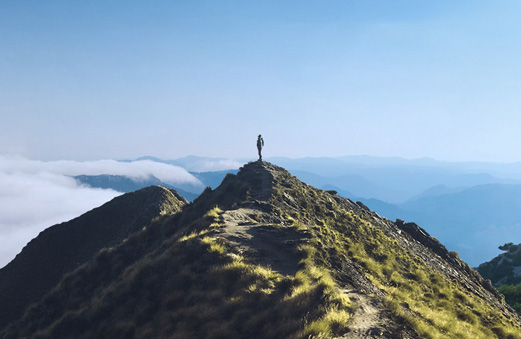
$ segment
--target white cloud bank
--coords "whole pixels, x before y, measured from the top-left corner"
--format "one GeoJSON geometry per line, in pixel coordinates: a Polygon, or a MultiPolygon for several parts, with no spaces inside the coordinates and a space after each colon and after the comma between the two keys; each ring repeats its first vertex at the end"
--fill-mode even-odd
{"type": "Polygon", "coordinates": [[[187,171],[181,167],[147,160],[143,160],[128,162],[123,162],[112,160],[102,160],[82,162],[65,160],[47,162],[31,160],[22,157],[0,156],[0,172],[9,173],[21,172],[29,174],[36,174],[46,172],[71,176],[80,175],[100,175],[104,174],[121,175],[136,179],[146,179],[153,176],[168,184],[191,184],[195,186],[203,186],[201,182],[187,171]]]}
{"type": "Polygon", "coordinates": [[[0,155],[0,267],[4,266],[14,258],[29,241],[35,237],[44,229],[55,224],[69,220],[105,203],[122,193],[111,190],[90,188],[80,185],[71,176],[84,174],[89,175],[99,175],[103,174],[122,175],[136,179],[145,179],[153,175],[167,184],[187,184],[197,186],[202,186],[201,182],[181,167],[149,161],[121,162],[110,160],[105,160],[85,162],[69,161],[55,161],[47,162],[31,160],[25,158],[0,155]]]}

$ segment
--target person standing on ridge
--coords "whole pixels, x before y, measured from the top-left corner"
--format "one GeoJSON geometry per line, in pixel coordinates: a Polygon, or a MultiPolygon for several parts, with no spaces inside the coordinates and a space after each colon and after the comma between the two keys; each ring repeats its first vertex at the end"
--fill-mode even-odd
{"type": "Polygon", "coordinates": [[[262,161],[262,157],[261,152],[263,145],[264,147],[264,142],[262,137],[259,133],[257,141],[257,145],[259,157],[259,161],[262,161]]]}

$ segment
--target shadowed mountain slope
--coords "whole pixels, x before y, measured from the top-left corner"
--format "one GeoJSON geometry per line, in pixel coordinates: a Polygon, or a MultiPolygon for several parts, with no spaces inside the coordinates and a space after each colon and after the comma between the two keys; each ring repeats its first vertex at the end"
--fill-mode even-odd
{"type": "Polygon", "coordinates": [[[514,245],[513,243],[503,245],[505,252],[496,257],[488,262],[479,265],[478,270],[483,277],[491,280],[494,285],[507,284],[521,284],[521,244],[514,245]]]}
{"type": "Polygon", "coordinates": [[[144,229],[133,234],[118,246],[100,251],[94,258],[63,278],[55,288],[0,334],[4,338],[331,338],[521,338],[520,318],[500,297],[495,289],[468,266],[417,225],[400,221],[394,223],[369,210],[363,205],[305,184],[283,169],[266,162],[253,162],[246,165],[235,175],[229,173],[215,190],[207,189],[180,213],[164,216],[144,229]]]}
{"type": "Polygon", "coordinates": [[[70,221],[53,226],[41,232],[37,237],[27,244],[21,252],[10,263],[0,270],[0,306],[0,328],[12,321],[20,318],[28,305],[40,299],[53,287],[58,283],[65,273],[72,271],[92,257],[102,248],[116,246],[131,234],[141,229],[150,223],[153,219],[165,214],[171,214],[179,211],[186,201],[175,192],[159,186],[152,186],[135,192],[126,194],[115,198],[106,204],[70,221]]]}
{"type": "Polygon", "coordinates": [[[521,313],[521,244],[514,245],[514,244],[510,242],[498,247],[505,252],[499,255],[493,259],[480,265],[477,269],[480,274],[487,279],[490,279],[493,285],[497,287],[500,293],[504,295],[505,301],[515,309],[519,313],[521,313]]]}

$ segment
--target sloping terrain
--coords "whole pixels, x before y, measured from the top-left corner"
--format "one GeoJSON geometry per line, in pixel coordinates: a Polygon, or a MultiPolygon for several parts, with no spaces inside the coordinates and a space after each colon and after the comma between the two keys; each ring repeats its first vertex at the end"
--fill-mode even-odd
{"type": "Polygon", "coordinates": [[[166,215],[128,238],[118,246],[100,251],[94,258],[63,278],[53,290],[1,333],[4,338],[330,338],[521,338],[521,323],[517,314],[502,301],[496,290],[461,260],[415,224],[398,221],[394,223],[369,210],[363,205],[302,183],[285,170],[266,162],[254,162],[246,165],[235,175],[227,175],[220,186],[214,190],[208,188],[192,203],[184,207],[181,213],[166,215]]]}
{"type": "Polygon", "coordinates": [[[504,249],[506,252],[499,255],[490,261],[479,265],[478,272],[484,277],[491,280],[494,285],[507,284],[512,284],[521,283],[521,244],[516,245],[509,243],[500,248],[504,249]]]}
{"type": "Polygon", "coordinates": [[[521,244],[515,245],[512,243],[508,243],[499,247],[500,249],[506,251],[489,261],[478,266],[478,272],[485,278],[491,280],[492,284],[498,288],[499,292],[505,296],[505,301],[514,308],[517,312],[521,313],[521,244]]]}
{"type": "Polygon", "coordinates": [[[471,266],[476,266],[497,255],[497,245],[510,241],[515,240],[519,233],[521,216],[521,185],[503,184],[488,184],[471,187],[456,189],[452,192],[448,188],[428,192],[423,196],[402,204],[395,205],[372,199],[360,199],[365,204],[383,216],[393,220],[398,218],[414,220],[429,230],[431,234],[439,239],[449,248],[457,251],[471,266]]]}
{"type": "Polygon", "coordinates": [[[154,219],[162,215],[176,213],[187,202],[175,192],[159,186],[152,186],[141,190],[120,196],[98,208],[68,222],[49,227],[28,243],[16,258],[0,270],[0,328],[4,327],[9,322],[20,318],[28,305],[40,299],[53,287],[58,283],[65,273],[72,271],[88,260],[103,248],[116,246],[131,234],[141,229],[154,219]]]}

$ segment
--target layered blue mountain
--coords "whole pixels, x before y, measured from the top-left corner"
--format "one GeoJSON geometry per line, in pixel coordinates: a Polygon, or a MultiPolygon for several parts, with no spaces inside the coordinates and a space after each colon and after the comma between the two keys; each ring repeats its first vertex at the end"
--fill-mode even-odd
{"type": "Polygon", "coordinates": [[[465,260],[474,266],[486,261],[500,253],[497,246],[510,241],[517,241],[521,236],[521,185],[495,184],[486,184],[457,190],[453,193],[441,193],[437,195],[424,195],[401,204],[390,204],[374,199],[359,199],[370,208],[389,219],[404,218],[424,225],[431,235],[435,236],[450,249],[458,251],[465,260]]]}
{"type": "MultiPolygon", "coordinates": [[[[164,182],[153,176],[146,179],[135,179],[120,175],[80,175],[73,177],[79,182],[84,185],[95,188],[111,189],[125,193],[131,192],[150,186],[156,185],[165,187],[176,190],[182,197],[189,201],[193,201],[203,190],[195,190],[193,186],[185,186],[185,189],[164,182]]],[[[237,170],[230,170],[226,171],[206,172],[195,173],[191,173],[205,185],[213,188],[217,187],[228,173],[237,173],[237,170]]]]}
{"type": "Polygon", "coordinates": [[[156,185],[165,187],[176,190],[179,194],[187,200],[190,201],[194,200],[198,195],[197,193],[190,192],[166,183],[153,176],[143,180],[139,180],[120,175],[80,175],[73,177],[79,182],[84,185],[95,188],[111,189],[119,192],[126,193],[132,192],[146,187],[156,185]]]}

